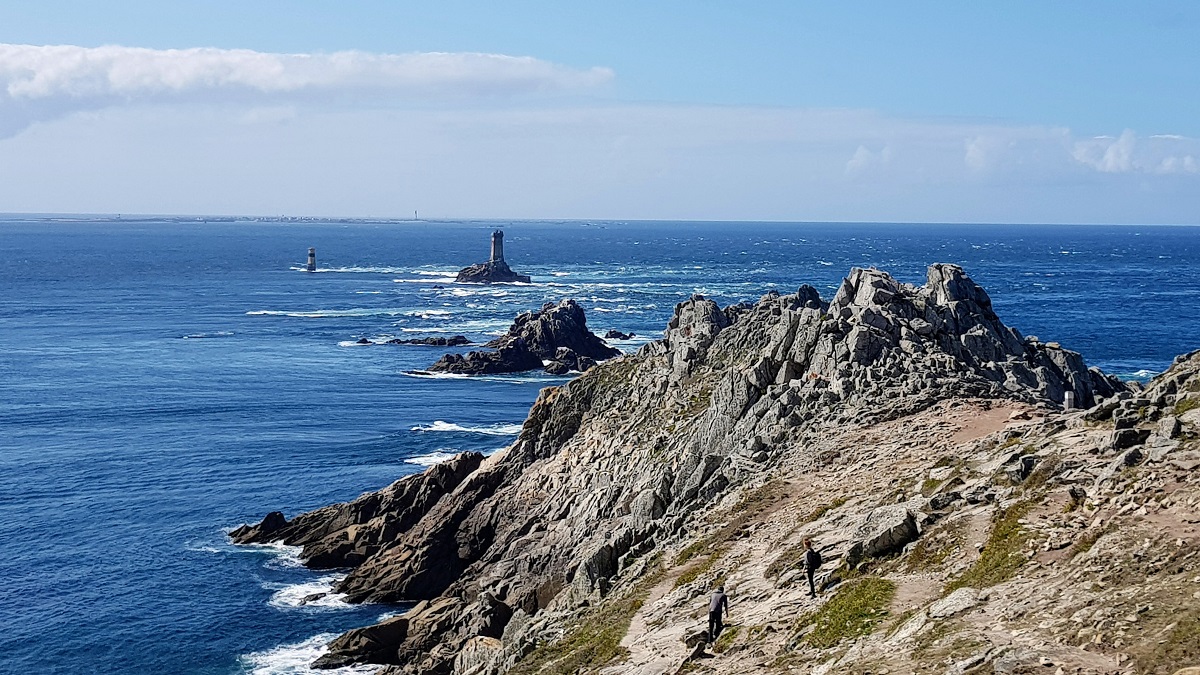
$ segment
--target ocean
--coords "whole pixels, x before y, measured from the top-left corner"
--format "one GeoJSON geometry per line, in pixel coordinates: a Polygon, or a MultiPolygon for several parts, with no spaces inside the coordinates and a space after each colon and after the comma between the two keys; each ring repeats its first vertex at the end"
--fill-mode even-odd
{"type": "Polygon", "coordinates": [[[289,548],[230,546],[224,532],[278,509],[288,515],[356,497],[461,450],[492,452],[511,442],[540,388],[567,381],[542,374],[463,378],[415,376],[449,349],[386,344],[389,338],[464,335],[480,342],[503,332],[515,314],[567,297],[582,303],[593,331],[620,330],[637,336],[614,344],[627,351],[659,336],[676,303],[698,292],[725,305],[812,283],[828,299],[851,266],[876,266],[907,282],[921,283],[931,262],[957,262],[991,294],[997,312],[1008,325],[1083,353],[1086,361],[1126,378],[1145,379],[1200,342],[1200,227],[524,221],[380,222],[4,217],[0,226],[0,673],[300,673],[333,635],[402,610],[395,605],[349,606],[332,596],[302,606],[302,597],[328,589],[339,573],[306,571],[289,548]],[[535,283],[486,287],[451,283],[456,269],[487,258],[491,230],[504,229],[507,259],[535,283]],[[309,246],[317,247],[318,273],[302,272],[309,246]]]}

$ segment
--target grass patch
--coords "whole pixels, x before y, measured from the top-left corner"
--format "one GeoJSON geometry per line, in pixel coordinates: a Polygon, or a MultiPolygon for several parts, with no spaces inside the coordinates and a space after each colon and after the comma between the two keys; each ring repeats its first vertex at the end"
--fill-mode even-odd
{"type": "Polygon", "coordinates": [[[1103,527],[1092,528],[1086,531],[1072,544],[1068,552],[1068,559],[1072,559],[1077,556],[1085,553],[1092,548],[1097,541],[1107,532],[1107,524],[1103,527]]]}
{"type": "Polygon", "coordinates": [[[947,593],[962,587],[985,588],[1002,582],[1012,577],[1025,561],[1022,549],[1027,537],[1021,526],[1017,521],[1025,516],[1034,504],[1027,500],[1019,502],[999,512],[994,519],[993,526],[980,558],[957,579],[946,585],[947,593]]]}
{"type": "Polygon", "coordinates": [[[869,635],[877,624],[887,615],[887,608],[895,595],[896,584],[880,577],[865,577],[845,584],[822,607],[801,617],[796,623],[797,630],[813,627],[800,641],[818,649],[830,649],[845,639],[869,635]]]}
{"type": "MultiPolygon", "coordinates": [[[[726,547],[722,547],[713,552],[705,559],[697,563],[680,574],[674,582],[673,589],[676,589],[691,583],[711,570],[719,559],[725,553],[726,547]]],[[[723,579],[717,579],[714,583],[723,583],[723,579]]]]}
{"type": "Polygon", "coordinates": [[[569,675],[593,671],[611,662],[627,658],[629,652],[619,644],[628,630],[632,617],[642,606],[651,588],[662,579],[664,572],[661,565],[656,565],[639,580],[628,592],[617,598],[611,597],[596,609],[571,624],[563,638],[551,643],[540,644],[528,655],[507,672],[513,675],[569,675]]]}
{"type": "MultiPolygon", "coordinates": [[[[1041,459],[1033,469],[1022,485],[1025,494],[1031,494],[1043,488],[1047,483],[1057,472],[1061,465],[1061,459],[1055,454],[1041,459]]],[[[1034,446],[1027,446],[1026,450],[1032,455],[1034,451],[1034,446]]]]}
{"type": "Polygon", "coordinates": [[[694,542],[677,553],[672,563],[676,566],[681,565],[704,552],[710,543],[707,538],[694,542]]]}
{"type": "Polygon", "coordinates": [[[942,564],[953,553],[961,547],[965,540],[965,522],[961,518],[944,526],[940,532],[927,534],[918,539],[916,544],[903,561],[904,569],[909,572],[929,570],[942,564]]]}
{"type": "Polygon", "coordinates": [[[1138,673],[1171,673],[1182,666],[1200,663],[1200,640],[1196,640],[1200,632],[1200,611],[1192,610],[1179,616],[1173,629],[1148,652],[1135,657],[1138,673]]]}
{"type": "Polygon", "coordinates": [[[1188,397],[1177,401],[1173,408],[1173,414],[1177,416],[1183,415],[1185,413],[1200,407],[1200,399],[1192,397],[1188,397]]]}
{"type": "Polygon", "coordinates": [[[841,496],[815,509],[806,516],[802,524],[811,523],[825,516],[828,512],[841,507],[847,502],[847,497],[841,496]]]}
{"type": "Polygon", "coordinates": [[[1021,434],[1017,433],[997,446],[997,449],[1002,450],[1010,448],[1021,443],[1022,439],[1021,434]]]}
{"type": "Polygon", "coordinates": [[[729,626],[724,629],[718,637],[712,648],[715,653],[724,653],[733,645],[740,631],[740,627],[736,626],[729,626]]]}
{"type": "Polygon", "coordinates": [[[920,495],[927,497],[931,496],[934,492],[944,481],[931,478],[925,478],[922,482],[919,488],[920,495]]]}

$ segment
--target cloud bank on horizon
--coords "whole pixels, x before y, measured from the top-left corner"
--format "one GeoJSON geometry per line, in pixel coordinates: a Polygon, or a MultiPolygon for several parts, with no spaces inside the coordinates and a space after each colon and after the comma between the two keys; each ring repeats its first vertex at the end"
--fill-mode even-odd
{"type": "Polygon", "coordinates": [[[116,47],[0,45],[0,211],[211,213],[318,213],[330,215],[395,215],[412,210],[452,217],[581,217],[824,220],[1196,222],[1200,208],[1200,138],[1119,130],[1111,136],[1079,137],[1066,127],[989,121],[903,118],[871,110],[633,103],[597,98],[617,76],[608,67],[575,68],[531,57],[476,53],[377,54],[358,51],[295,54],[207,48],[164,50],[116,47]]]}
{"type": "Polygon", "coordinates": [[[274,54],[245,49],[194,48],[161,50],[110,45],[92,48],[70,45],[0,45],[0,132],[16,133],[32,122],[81,110],[145,101],[168,101],[181,98],[219,100],[227,96],[264,100],[341,92],[404,99],[461,99],[569,91],[596,87],[613,79],[613,72],[606,68],[575,69],[530,57],[498,54],[433,52],[401,54],[379,54],[356,51],[298,54],[274,54]]]}

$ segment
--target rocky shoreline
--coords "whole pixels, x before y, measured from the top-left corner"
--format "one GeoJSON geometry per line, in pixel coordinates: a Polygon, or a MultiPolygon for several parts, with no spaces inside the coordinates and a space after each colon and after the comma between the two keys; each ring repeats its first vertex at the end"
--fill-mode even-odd
{"type": "MultiPolygon", "coordinates": [[[[1187,356],[1143,389],[1088,368],[1078,353],[1022,335],[999,320],[986,293],[955,265],[931,265],[923,287],[899,283],[882,271],[853,269],[828,302],[810,287],[723,309],[699,295],[677,306],[663,338],[540,394],[514,445],[488,458],[468,453],[356,500],[286,519],[279,512],[230,534],[236,543],[281,541],[301,546],[307,566],[353,568],[336,589],[353,602],[417,602],[406,614],[334,639],[317,667],[373,662],[391,674],[607,673],[776,672],[798,667],[810,672],[997,672],[1165,672],[1200,662],[1199,617],[1192,594],[1200,591],[1200,422],[1200,351],[1187,356]],[[707,652],[694,633],[702,625],[707,592],[718,581],[729,587],[738,622],[707,652]],[[805,535],[817,540],[826,560],[816,600],[797,582],[796,549],[805,535]]],[[[541,316],[514,323],[530,330],[494,347],[530,352],[541,316]]],[[[574,312],[563,302],[541,312],[574,312]]]]}

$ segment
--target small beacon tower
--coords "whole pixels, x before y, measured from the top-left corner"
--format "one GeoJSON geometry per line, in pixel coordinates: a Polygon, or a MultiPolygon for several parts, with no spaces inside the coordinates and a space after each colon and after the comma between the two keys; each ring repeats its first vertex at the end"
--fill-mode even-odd
{"type": "Polygon", "coordinates": [[[503,233],[501,230],[497,230],[492,233],[491,244],[491,253],[489,262],[499,262],[504,261],[503,244],[503,233]]]}
{"type": "Polygon", "coordinates": [[[311,272],[315,272],[317,268],[316,265],[316,260],[315,247],[310,247],[308,250],[308,259],[307,264],[306,271],[311,272]]]}

